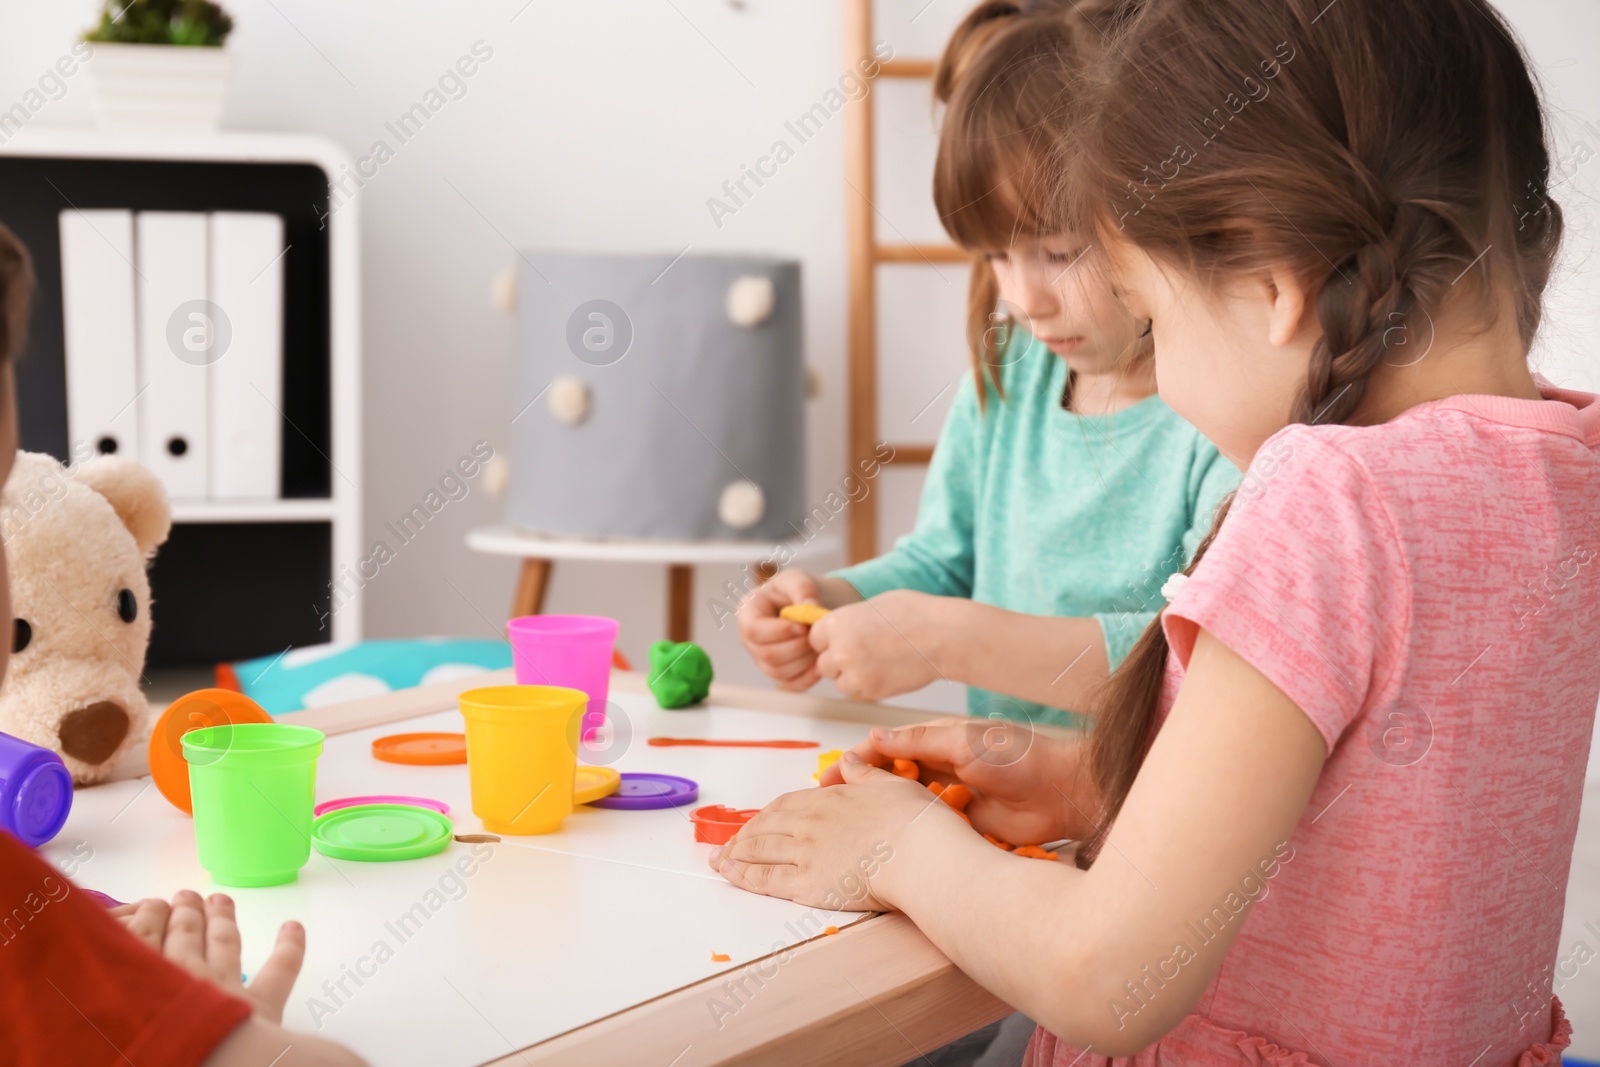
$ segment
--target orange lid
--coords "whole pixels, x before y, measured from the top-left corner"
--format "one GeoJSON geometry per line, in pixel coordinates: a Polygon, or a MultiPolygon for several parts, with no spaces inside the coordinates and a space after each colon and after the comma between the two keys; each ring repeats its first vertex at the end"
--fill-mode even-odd
{"type": "Polygon", "coordinates": [[[151,776],[160,793],[179,810],[192,815],[192,805],[188,769],[180,739],[187,733],[200,728],[230,724],[271,723],[274,719],[251,699],[238,692],[217,688],[210,688],[191,692],[174,701],[161,715],[151,733],[148,751],[151,776]]]}
{"type": "Polygon", "coordinates": [[[465,735],[461,733],[435,732],[420,732],[386,736],[373,740],[372,753],[375,758],[386,762],[415,765],[463,764],[467,762],[465,735]]]}

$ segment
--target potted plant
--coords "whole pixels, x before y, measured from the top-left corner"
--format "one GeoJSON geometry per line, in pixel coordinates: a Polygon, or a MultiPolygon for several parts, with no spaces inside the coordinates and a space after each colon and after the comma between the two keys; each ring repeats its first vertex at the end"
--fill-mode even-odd
{"type": "Polygon", "coordinates": [[[95,49],[89,67],[95,88],[94,105],[98,123],[104,128],[214,130],[220,123],[231,67],[231,55],[222,45],[233,27],[232,18],[212,0],[106,0],[99,24],[83,36],[95,49]]]}

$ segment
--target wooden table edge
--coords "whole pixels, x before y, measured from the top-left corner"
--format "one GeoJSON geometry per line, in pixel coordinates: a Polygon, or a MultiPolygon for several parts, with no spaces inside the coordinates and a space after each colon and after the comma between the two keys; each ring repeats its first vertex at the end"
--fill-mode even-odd
{"type": "MultiPolygon", "coordinates": [[[[1011,1009],[960,971],[904,915],[874,915],[827,937],[803,924],[796,940],[763,957],[514,1052],[485,1067],[566,1063],[711,1064],[760,1064],[764,1067],[848,1063],[874,1067],[902,1064],[1010,1013],[1011,1009]]],[[[514,683],[513,671],[506,669],[295,713],[293,721],[335,735],[432,714],[454,707],[461,692],[481,686],[514,683]]],[[[932,712],[716,683],[708,703],[797,716],[893,727],[940,717],[932,712]]],[[[646,692],[643,673],[616,671],[610,683],[616,692],[646,692]]]]}
{"type": "Polygon", "coordinates": [[[829,936],[818,936],[490,1062],[485,1067],[557,1064],[759,1065],[766,1067],[849,1064],[864,1067],[891,1067],[913,1061],[948,1042],[1009,1014],[1013,1010],[962,973],[904,915],[875,915],[829,936]]]}

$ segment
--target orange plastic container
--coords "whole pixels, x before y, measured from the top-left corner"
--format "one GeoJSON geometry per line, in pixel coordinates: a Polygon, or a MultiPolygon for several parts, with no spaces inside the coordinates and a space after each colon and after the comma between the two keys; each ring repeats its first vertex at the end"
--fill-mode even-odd
{"type": "Polygon", "coordinates": [[[696,809],[689,817],[694,827],[695,841],[719,845],[726,844],[760,809],[732,809],[722,805],[711,805],[696,809]]]}
{"type": "Polygon", "coordinates": [[[198,729],[230,724],[273,723],[272,717],[253,701],[242,694],[231,690],[210,688],[191,692],[174,701],[159,718],[150,736],[148,755],[151,776],[160,793],[180,811],[193,815],[188,761],[184,757],[181,739],[184,735],[198,729]]]}

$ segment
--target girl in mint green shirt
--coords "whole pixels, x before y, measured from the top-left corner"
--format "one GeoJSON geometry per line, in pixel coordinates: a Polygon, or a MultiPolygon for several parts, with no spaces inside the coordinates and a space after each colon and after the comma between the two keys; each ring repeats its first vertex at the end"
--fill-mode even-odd
{"type": "Polygon", "coordinates": [[[972,715],[1074,725],[1089,693],[1122,661],[1159,606],[1164,580],[1181,569],[1211,524],[1216,504],[1238,484],[1238,471],[1157,396],[1145,325],[1124,311],[1091,252],[1063,223],[1050,150],[1061,137],[1072,64],[1059,61],[1083,47],[1090,28],[1056,16],[1019,16],[1008,5],[980,5],[950,44],[934,84],[947,106],[935,174],[935,201],[952,238],[975,253],[968,331],[974,362],[935,448],[914,530],[885,555],[823,577],[786,569],[748,597],[740,610],[740,638],[761,668],[785,690],[804,690],[826,676],[847,696],[873,700],[913,691],[941,678],[966,683],[972,715]],[[810,628],[779,618],[781,607],[815,602],[833,610],[810,628]]]}
{"type": "MultiPolygon", "coordinates": [[[[982,410],[973,379],[966,379],[940,436],[925,483],[915,528],[888,553],[820,579],[789,569],[758,590],[741,611],[741,635],[782,630],[778,643],[803,643],[789,673],[767,671],[786,689],[803,689],[826,675],[847,695],[878,700],[945,678],[969,684],[969,711],[972,715],[1059,724],[1077,721],[1062,710],[1081,706],[1081,697],[1121,662],[1162,603],[1161,586],[1184,565],[1210,524],[1217,503],[1238,484],[1239,472],[1154,394],[1138,398],[1119,390],[1088,413],[1062,408],[1070,363],[1036,338],[1019,330],[1006,348],[1018,355],[1002,370],[1003,398],[987,383],[982,410]],[[774,617],[784,603],[817,602],[836,609],[809,631],[774,617]]],[[[1073,399],[1080,400],[1087,375],[1077,375],[1073,399]]]]}
{"type": "MultiPolygon", "coordinates": [[[[916,632],[932,659],[902,685],[944,676],[970,683],[969,711],[975,715],[1062,722],[1055,706],[1073,706],[1075,696],[1121,662],[1162,603],[1161,586],[1183,566],[1210,526],[1215,505],[1237,485],[1239,474],[1197,431],[1152,394],[1106,414],[1084,414],[1061,407],[1070,364],[1038,339],[1019,331],[1010,342],[1021,352],[1004,371],[1005,397],[990,394],[982,411],[969,378],[948,417],[925,482],[915,527],[890,553],[832,574],[875,605],[852,611],[862,617],[857,639],[876,638],[893,651],[892,625],[900,611],[917,617],[900,624],[908,639],[916,632]],[[1016,655],[1036,636],[1051,645],[1059,632],[1062,648],[1042,648],[1034,684],[1018,684],[1030,665],[1016,655]],[[910,592],[897,604],[877,599],[898,591],[910,592]],[[992,670],[966,660],[993,656],[992,670]]],[[[871,697],[893,695],[880,686],[871,697]]],[[[921,656],[906,654],[913,669],[921,656]]]]}

